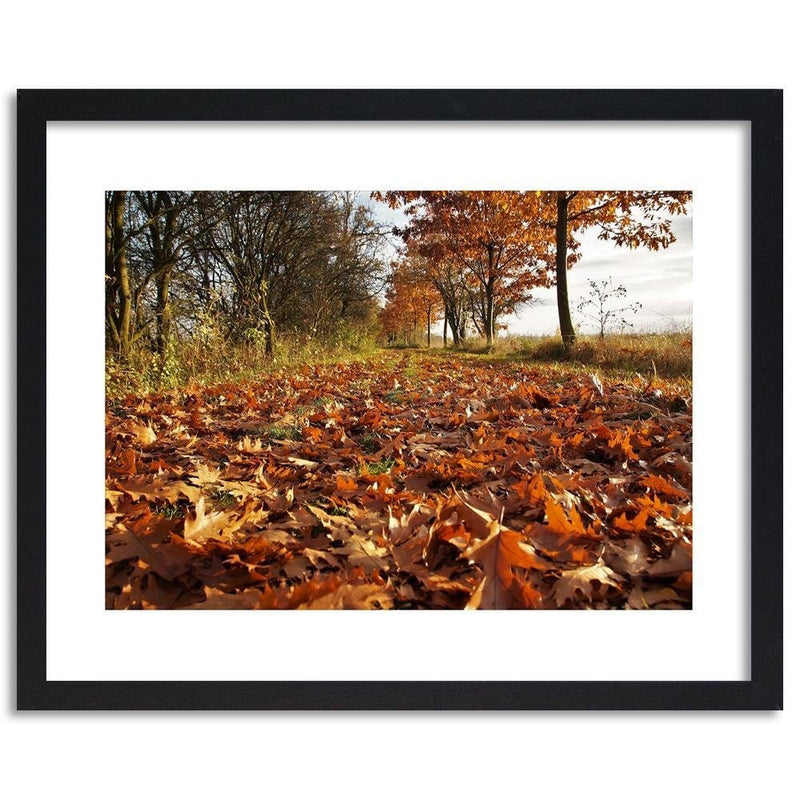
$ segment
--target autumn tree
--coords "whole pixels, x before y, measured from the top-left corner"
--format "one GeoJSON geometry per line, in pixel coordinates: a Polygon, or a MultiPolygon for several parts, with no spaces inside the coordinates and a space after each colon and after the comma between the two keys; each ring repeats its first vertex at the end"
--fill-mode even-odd
{"type": "Polygon", "coordinates": [[[425,260],[418,256],[404,258],[393,263],[387,286],[386,298],[387,302],[382,317],[384,333],[390,339],[402,331],[409,332],[407,339],[414,339],[421,321],[425,321],[427,346],[431,347],[431,332],[433,323],[437,322],[441,315],[443,306],[441,296],[435,285],[430,281],[427,273],[425,260]]]}
{"type": "Polygon", "coordinates": [[[405,243],[405,262],[408,268],[413,270],[416,280],[423,282],[434,288],[439,296],[439,312],[443,320],[443,344],[446,348],[448,341],[448,327],[451,332],[453,344],[458,346],[466,337],[471,304],[470,299],[471,292],[468,282],[468,277],[462,263],[448,252],[446,248],[433,247],[430,238],[421,248],[416,240],[410,239],[405,243]]]}
{"type": "Polygon", "coordinates": [[[265,355],[270,359],[274,353],[276,329],[275,314],[284,285],[294,282],[297,272],[302,269],[302,262],[312,256],[314,209],[313,197],[308,193],[280,192],[243,192],[225,197],[226,211],[224,221],[209,232],[209,250],[213,259],[221,264],[232,283],[235,328],[256,331],[260,335],[265,355]]]}
{"type": "Polygon", "coordinates": [[[382,333],[389,345],[394,344],[401,340],[405,344],[409,344],[414,329],[416,325],[415,312],[413,305],[400,287],[396,287],[390,283],[386,291],[385,303],[379,315],[382,333]]]}
{"type": "Polygon", "coordinates": [[[325,238],[325,245],[318,253],[318,258],[306,261],[302,281],[302,292],[298,292],[298,286],[286,286],[277,316],[278,325],[283,328],[306,329],[310,336],[330,336],[337,326],[352,319],[363,317],[367,309],[372,307],[383,287],[386,271],[383,232],[368,207],[359,201],[358,194],[349,190],[327,193],[325,198],[326,212],[317,217],[316,234],[325,238]]]}
{"type": "Polygon", "coordinates": [[[555,272],[560,331],[564,345],[568,350],[574,346],[576,336],[571,318],[566,270],[580,258],[577,234],[593,227],[598,230],[598,238],[631,248],[645,247],[654,251],[667,247],[676,240],[671,228],[672,216],[685,214],[691,198],[691,191],[566,191],[536,192],[540,199],[540,225],[555,231],[555,272]]]}
{"type": "Polygon", "coordinates": [[[529,298],[529,290],[536,285],[548,285],[547,271],[548,235],[538,223],[540,200],[536,193],[508,191],[390,191],[374,193],[375,197],[395,208],[403,207],[410,222],[397,232],[418,252],[435,263],[449,262],[458,264],[472,293],[470,298],[477,321],[489,347],[493,345],[498,316],[512,310],[529,298]]]}
{"type": "Polygon", "coordinates": [[[153,351],[164,357],[173,327],[172,302],[172,284],[174,276],[184,273],[189,267],[188,245],[195,241],[201,229],[197,213],[190,213],[198,193],[157,191],[113,191],[106,194],[107,233],[106,240],[106,331],[109,350],[125,361],[133,346],[140,341],[149,341],[153,351]]]}
{"type": "Polygon", "coordinates": [[[256,332],[268,358],[273,357],[277,333],[281,331],[301,332],[305,336],[330,335],[341,322],[371,315],[384,270],[379,229],[366,208],[356,202],[355,193],[289,192],[225,192],[220,198],[226,209],[223,220],[208,232],[203,248],[207,257],[227,278],[223,291],[229,334],[235,340],[256,332]]]}

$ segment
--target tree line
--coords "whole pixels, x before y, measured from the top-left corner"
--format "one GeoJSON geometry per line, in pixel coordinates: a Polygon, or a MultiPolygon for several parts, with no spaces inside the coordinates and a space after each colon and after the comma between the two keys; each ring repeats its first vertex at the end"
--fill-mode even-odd
{"type": "Polygon", "coordinates": [[[105,323],[107,352],[124,363],[135,348],[146,348],[164,359],[172,343],[191,337],[211,319],[228,344],[256,341],[268,359],[274,355],[277,337],[286,332],[324,339],[345,325],[368,325],[376,320],[385,273],[385,231],[354,192],[276,191],[108,191],[105,200],[106,226],[105,323]]]}
{"type": "Polygon", "coordinates": [[[371,198],[405,212],[406,224],[393,229],[400,242],[393,262],[387,255],[388,226],[382,225],[358,192],[287,191],[110,191],[106,193],[106,347],[111,356],[124,364],[134,350],[145,350],[163,361],[176,343],[193,338],[210,323],[228,346],[248,343],[272,359],[278,338],[287,335],[325,341],[347,326],[368,330],[390,342],[426,337],[430,347],[432,324],[442,320],[444,344],[460,344],[473,329],[491,346],[504,317],[529,300],[534,286],[555,286],[561,334],[567,348],[576,341],[568,301],[567,270],[580,259],[580,233],[590,227],[602,238],[627,247],[665,248],[675,240],[670,225],[675,215],[687,213],[690,191],[375,191],[371,198]]]}
{"type": "Polygon", "coordinates": [[[668,247],[676,239],[671,229],[672,217],[686,213],[691,191],[561,191],[390,191],[373,193],[373,197],[405,212],[408,222],[394,231],[404,242],[403,254],[394,262],[381,321],[388,340],[406,337],[426,320],[429,344],[431,320],[443,319],[443,339],[446,346],[449,332],[454,344],[461,343],[471,328],[483,336],[491,348],[502,318],[530,299],[533,286],[555,286],[561,336],[566,349],[574,346],[576,336],[570,311],[567,272],[580,258],[580,233],[592,227],[600,238],[628,248],[645,247],[654,251],[668,247]]]}

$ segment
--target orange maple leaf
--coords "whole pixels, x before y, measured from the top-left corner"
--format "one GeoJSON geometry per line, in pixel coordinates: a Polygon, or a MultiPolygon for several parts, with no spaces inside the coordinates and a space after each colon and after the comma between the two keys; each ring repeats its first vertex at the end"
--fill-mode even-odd
{"type": "Polygon", "coordinates": [[[545,509],[547,517],[547,524],[552,530],[563,535],[572,536],[584,536],[586,531],[576,510],[573,506],[569,509],[569,518],[564,509],[549,497],[545,501],[545,509]]]}
{"type": "Polygon", "coordinates": [[[526,598],[526,607],[531,607],[541,596],[530,585],[520,579],[514,572],[514,568],[544,570],[550,569],[550,565],[537,556],[533,547],[525,541],[521,533],[501,527],[498,521],[493,521],[490,525],[490,537],[465,551],[465,555],[480,565],[485,577],[468,602],[466,608],[475,609],[503,609],[520,607],[520,597],[526,598]]]}

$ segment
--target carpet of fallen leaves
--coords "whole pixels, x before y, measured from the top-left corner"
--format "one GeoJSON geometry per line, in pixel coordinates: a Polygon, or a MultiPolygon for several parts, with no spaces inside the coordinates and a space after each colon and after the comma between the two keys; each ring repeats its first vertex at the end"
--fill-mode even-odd
{"type": "Polygon", "coordinates": [[[691,607],[691,398],[642,378],[604,383],[588,372],[565,375],[546,368],[484,362],[451,356],[387,353],[368,360],[328,366],[304,366],[267,375],[260,383],[218,385],[107,402],[106,601],[108,609],[517,609],[678,609],[691,607]]]}

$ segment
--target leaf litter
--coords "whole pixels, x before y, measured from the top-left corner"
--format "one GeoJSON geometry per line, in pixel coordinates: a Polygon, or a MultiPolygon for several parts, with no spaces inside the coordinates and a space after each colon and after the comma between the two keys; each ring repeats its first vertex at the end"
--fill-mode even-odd
{"type": "Polygon", "coordinates": [[[252,384],[229,383],[117,400],[106,416],[106,606],[117,609],[687,609],[692,599],[691,402],[667,383],[656,389],[640,379],[605,381],[601,390],[588,372],[566,375],[544,368],[481,362],[454,355],[384,354],[365,361],[284,369],[252,384]]]}

